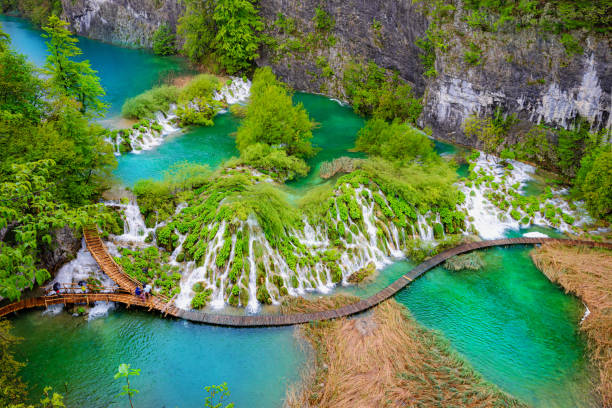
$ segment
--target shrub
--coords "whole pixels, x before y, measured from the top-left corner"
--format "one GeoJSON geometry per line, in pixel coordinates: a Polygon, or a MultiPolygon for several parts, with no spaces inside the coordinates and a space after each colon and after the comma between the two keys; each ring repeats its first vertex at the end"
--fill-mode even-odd
{"type": "Polygon", "coordinates": [[[575,180],[575,191],[584,198],[588,210],[595,218],[605,218],[612,221],[612,147],[608,145],[594,151],[590,154],[584,157],[581,162],[581,167],[575,180]]]}
{"type": "Polygon", "coordinates": [[[371,61],[366,65],[350,63],[344,71],[343,83],[348,97],[356,113],[366,116],[371,115],[376,118],[391,120],[398,118],[415,124],[422,111],[422,100],[415,97],[411,86],[400,79],[397,73],[390,75],[382,68],[371,61]]]}
{"type": "Polygon", "coordinates": [[[433,149],[433,143],[426,135],[414,128],[406,124],[395,121],[390,124],[381,119],[371,119],[359,132],[356,144],[356,149],[385,159],[403,164],[407,164],[414,161],[426,161],[436,155],[433,149]]]}
{"type": "Polygon", "coordinates": [[[175,37],[170,29],[167,24],[165,24],[158,27],[158,28],[153,35],[153,50],[155,54],[164,56],[171,55],[175,53],[175,37]]]}
{"type": "Polygon", "coordinates": [[[205,307],[208,301],[209,301],[212,294],[212,289],[207,289],[197,293],[196,294],[191,301],[191,304],[192,308],[197,309],[201,309],[205,307]]]}
{"type": "Polygon", "coordinates": [[[133,98],[127,99],[122,108],[122,116],[128,119],[134,119],[136,120],[148,118],[152,118],[157,111],[168,112],[170,105],[177,102],[179,95],[178,87],[165,85],[157,87],[143,93],[133,98]]]}
{"type": "Polygon", "coordinates": [[[482,59],[482,51],[475,43],[471,42],[469,46],[469,50],[464,51],[464,61],[468,64],[474,66],[480,65],[482,62],[481,57],[482,59]]]}

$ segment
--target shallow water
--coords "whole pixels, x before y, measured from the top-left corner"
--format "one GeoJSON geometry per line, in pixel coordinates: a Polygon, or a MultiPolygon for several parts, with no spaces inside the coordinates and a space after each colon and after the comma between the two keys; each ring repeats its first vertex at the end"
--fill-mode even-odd
{"type": "MultiPolygon", "coordinates": [[[[123,48],[80,37],[78,45],[84,53],[80,58],[89,60],[93,69],[97,71],[102,85],[106,92],[105,101],[111,105],[106,116],[110,118],[117,116],[120,112],[123,104],[127,98],[135,96],[161,82],[169,76],[178,75],[191,72],[185,60],[177,57],[164,57],[156,56],[149,52],[142,50],[123,48]]],[[[47,55],[46,40],[40,36],[43,32],[27,21],[19,18],[0,15],[0,21],[3,31],[10,35],[13,49],[20,53],[24,54],[38,67],[43,67],[47,55]]]]}
{"type": "Polygon", "coordinates": [[[22,377],[31,384],[31,396],[38,397],[46,384],[65,395],[66,406],[94,408],[127,406],[125,397],[117,397],[122,385],[112,379],[120,362],[142,370],[140,376],[132,378],[131,385],[141,392],[134,397],[135,407],[191,407],[202,406],[205,397],[204,386],[227,382],[231,393],[231,400],[239,407],[281,407],[287,386],[299,380],[299,373],[307,355],[295,337],[293,328],[239,329],[223,328],[189,323],[185,321],[165,319],[143,312],[118,310],[110,312],[109,316],[90,321],[64,313],[55,316],[43,315],[41,311],[28,312],[13,320],[15,327],[14,333],[25,339],[17,348],[17,358],[29,362],[22,372],[22,377]]]}
{"type": "Polygon", "coordinates": [[[530,248],[524,247],[493,248],[483,251],[487,267],[480,271],[449,272],[440,267],[429,272],[398,294],[395,298],[407,307],[421,324],[440,331],[451,343],[485,378],[521,400],[535,407],[590,407],[594,405],[585,353],[585,342],[577,330],[585,309],[580,301],[563,293],[561,289],[552,284],[535,268],[528,255],[530,248]]]}

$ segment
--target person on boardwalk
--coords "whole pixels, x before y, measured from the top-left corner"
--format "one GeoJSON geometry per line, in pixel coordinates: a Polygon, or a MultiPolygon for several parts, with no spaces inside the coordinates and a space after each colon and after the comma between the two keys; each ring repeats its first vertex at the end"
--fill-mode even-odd
{"type": "Polygon", "coordinates": [[[59,295],[60,293],[60,286],[59,282],[55,282],[53,285],[53,290],[55,295],[59,295]]]}
{"type": "Polygon", "coordinates": [[[144,295],[144,293],[141,287],[139,286],[137,286],[135,290],[135,295],[140,298],[140,299],[144,301],[145,300],[144,295]]]}
{"type": "Polygon", "coordinates": [[[152,286],[148,283],[144,288],[144,293],[146,301],[147,299],[148,301],[151,295],[152,286]]]}

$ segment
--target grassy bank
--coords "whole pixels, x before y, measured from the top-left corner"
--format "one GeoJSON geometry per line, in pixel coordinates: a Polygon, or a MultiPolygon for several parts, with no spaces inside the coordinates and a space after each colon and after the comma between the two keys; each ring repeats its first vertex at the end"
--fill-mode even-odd
{"type": "Polygon", "coordinates": [[[586,304],[591,313],[583,321],[580,328],[587,336],[592,359],[599,369],[600,377],[599,391],[605,407],[612,407],[612,273],[612,251],[580,247],[570,247],[557,244],[547,244],[531,252],[531,257],[538,268],[552,281],[562,286],[566,292],[574,294],[586,304]]]}
{"type": "MultiPolygon", "coordinates": [[[[288,407],[409,407],[452,406],[470,407],[483,406],[508,407],[520,407],[524,405],[486,381],[452,350],[449,344],[439,335],[418,325],[406,309],[394,300],[388,300],[363,317],[308,324],[301,327],[302,334],[312,344],[315,355],[313,366],[304,375],[302,384],[289,391],[287,401],[288,407]]],[[[305,302],[300,301],[299,312],[309,310],[305,302]]],[[[350,303],[354,299],[346,298],[339,303],[350,303]]]]}

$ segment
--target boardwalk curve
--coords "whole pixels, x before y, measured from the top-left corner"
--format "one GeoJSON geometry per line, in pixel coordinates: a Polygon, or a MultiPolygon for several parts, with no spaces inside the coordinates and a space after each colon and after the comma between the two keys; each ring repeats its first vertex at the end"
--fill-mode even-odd
{"type": "Polygon", "coordinates": [[[113,301],[159,311],[165,314],[191,321],[207,324],[234,327],[255,327],[286,326],[345,317],[366,311],[393,296],[423,274],[441,264],[451,257],[480,249],[500,246],[523,245],[533,245],[556,242],[566,245],[595,247],[612,249],[612,243],[602,243],[590,241],[548,238],[533,238],[523,237],[474,242],[460,245],[442,252],[418,265],[376,294],[352,304],[332,310],[309,313],[269,315],[228,315],[214,314],[192,310],[184,310],[176,308],[169,299],[158,297],[151,297],[146,303],[131,294],[139,283],[123,272],[110,255],[96,230],[83,230],[87,246],[96,261],[107,275],[116,282],[125,293],[107,294],[77,294],[27,299],[0,308],[0,317],[21,309],[64,303],[89,303],[100,300],[113,301]]]}

